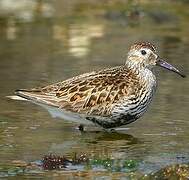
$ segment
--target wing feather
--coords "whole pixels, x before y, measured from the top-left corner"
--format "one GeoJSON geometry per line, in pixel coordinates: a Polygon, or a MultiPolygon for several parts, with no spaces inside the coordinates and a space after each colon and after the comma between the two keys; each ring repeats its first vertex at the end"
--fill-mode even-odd
{"type": "Polygon", "coordinates": [[[50,85],[45,87],[22,91],[17,91],[17,94],[21,96],[34,101],[41,102],[45,104],[55,106],[68,111],[81,113],[85,113],[91,115],[101,115],[108,116],[114,103],[115,103],[125,96],[128,96],[129,94],[136,93],[134,89],[129,87],[132,85],[131,78],[133,83],[139,83],[138,78],[134,75],[124,66],[120,66],[112,68],[107,69],[97,72],[87,73],[61,82],[50,85]]]}

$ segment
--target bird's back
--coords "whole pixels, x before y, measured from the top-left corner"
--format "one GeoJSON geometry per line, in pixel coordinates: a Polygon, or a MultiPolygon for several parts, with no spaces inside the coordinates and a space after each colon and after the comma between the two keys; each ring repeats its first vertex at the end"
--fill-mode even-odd
{"type": "Polygon", "coordinates": [[[83,113],[89,115],[110,116],[115,105],[119,104],[119,102],[126,101],[133,97],[137,97],[143,87],[143,84],[140,79],[138,75],[134,73],[126,66],[117,66],[119,67],[109,68],[101,71],[89,73],[82,75],[57,83],[42,88],[38,88],[29,90],[18,90],[16,93],[21,96],[34,101],[53,106],[63,109],[67,111],[78,113],[83,113]]]}

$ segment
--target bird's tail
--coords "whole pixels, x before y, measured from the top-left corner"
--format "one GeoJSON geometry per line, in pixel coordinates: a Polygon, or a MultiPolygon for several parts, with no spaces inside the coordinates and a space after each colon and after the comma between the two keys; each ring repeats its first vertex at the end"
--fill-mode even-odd
{"type": "Polygon", "coordinates": [[[21,98],[22,100],[26,100],[31,101],[37,103],[49,105],[54,106],[58,106],[57,103],[56,99],[53,98],[55,97],[50,94],[47,94],[42,92],[41,89],[19,89],[15,91],[15,95],[19,97],[20,98],[15,97],[15,96],[10,99],[14,99],[19,100],[21,98]]]}
{"type": "Polygon", "coordinates": [[[35,96],[37,92],[41,92],[39,90],[33,89],[30,90],[26,89],[17,89],[19,90],[15,90],[15,95],[26,100],[35,100],[36,99],[35,96]]]}
{"type": "Polygon", "coordinates": [[[6,97],[14,100],[18,100],[25,101],[32,100],[33,99],[31,95],[33,91],[33,93],[37,92],[37,90],[33,89],[34,90],[22,89],[17,89],[19,90],[15,90],[15,95],[7,96],[6,97]]]}

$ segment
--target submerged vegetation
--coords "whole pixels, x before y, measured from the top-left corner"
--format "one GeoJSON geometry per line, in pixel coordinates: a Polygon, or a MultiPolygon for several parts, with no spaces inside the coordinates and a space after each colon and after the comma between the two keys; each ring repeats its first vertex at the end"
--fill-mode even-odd
{"type": "Polygon", "coordinates": [[[27,163],[23,161],[18,160],[12,162],[12,165],[0,167],[1,170],[0,177],[10,176],[14,176],[19,175],[19,176],[30,175],[39,175],[39,173],[42,178],[48,176],[48,171],[53,171],[57,176],[61,174],[66,174],[70,171],[71,172],[76,172],[71,176],[75,177],[79,176],[78,172],[82,173],[83,172],[90,171],[93,175],[105,172],[110,172],[119,173],[117,176],[118,178],[125,177],[137,179],[149,180],[154,179],[187,179],[189,176],[189,164],[176,164],[167,166],[160,169],[152,173],[144,174],[138,171],[139,166],[139,162],[135,160],[127,160],[106,158],[106,159],[95,158],[91,158],[85,154],[76,155],[76,154],[72,157],[60,156],[52,154],[44,156],[42,160],[38,160],[33,162],[27,163]]]}

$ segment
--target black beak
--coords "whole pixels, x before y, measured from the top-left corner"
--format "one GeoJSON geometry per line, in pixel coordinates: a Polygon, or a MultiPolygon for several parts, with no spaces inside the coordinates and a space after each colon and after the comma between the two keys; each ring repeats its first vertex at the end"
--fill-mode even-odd
{"type": "Polygon", "coordinates": [[[158,59],[156,63],[156,65],[157,65],[164,68],[174,72],[178,74],[182,77],[184,78],[187,76],[182,73],[176,68],[170,64],[163,60],[158,57],[158,59]]]}

